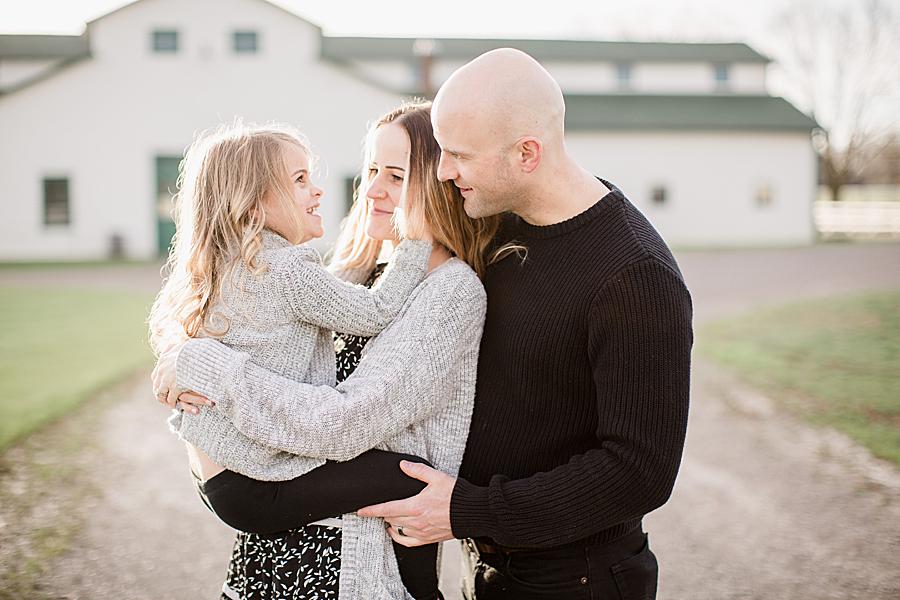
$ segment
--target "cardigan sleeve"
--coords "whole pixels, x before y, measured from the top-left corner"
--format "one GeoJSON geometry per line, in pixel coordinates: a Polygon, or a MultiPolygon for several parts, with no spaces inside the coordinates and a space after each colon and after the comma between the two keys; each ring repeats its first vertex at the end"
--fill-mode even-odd
{"type": "Polygon", "coordinates": [[[280,288],[294,317],[299,321],[310,323],[323,328],[360,336],[373,336],[385,328],[399,313],[410,294],[426,275],[432,246],[429,241],[405,240],[395,250],[388,266],[376,285],[370,288],[343,280],[316,261],[311,261],[299,252],[288,253],[289,259],[278,264],[274,271],[280,288]]]}
{"type": "Polygon", "coordinates": [[[214,410],[222,411],[242,433],[263,444],[295,454],[333,460],[348,460],[386,441],[403,429],[442,408],[447,395],[442,392],[454,364],[467,352],[477,352],[486,309],[485,293],[479,281],[474,276],[460,280],[450,291],[436,286],[415,299],[415,305],[403,319],[402,325],[389,340],[373,339],[353,374],[336,388],[306,384],[282,377],[251,362],[247,354],[234,351],[211,339],[194,339],[185,344],[177,359],[178,387],[195,391],[215,401],[214,410]]]}

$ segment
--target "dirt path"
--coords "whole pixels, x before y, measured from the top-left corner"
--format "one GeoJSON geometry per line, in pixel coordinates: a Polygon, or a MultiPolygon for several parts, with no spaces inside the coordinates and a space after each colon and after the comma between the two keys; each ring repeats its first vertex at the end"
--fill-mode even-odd
{"type": "MultiPolygon", "coordinates": [[[[900,472],[834,431],[814,428],[775,409],[771,400],[741,385],[709,363],[695,360],[692,384],[692,402],[685,456],[673,496],[665,506],[647,517],[645,525],[652,538],[661,566],[659,599],[900,599],[900,472]]],[[[757,306],[866,290],[900,288],[900,245],[830,246],[784,251],[697,253],[678,257],[694,297],[697,323],[757,306]]]]}
{"type": "Polygon", "coordinates": [[[218,594],[230,551],[232,532],[208,513],[193,491],[183,449],[165,428],[165,410],[154,404],[149,387],[148,373],[137,377],[130,394],[105,412],[97,424],[98,431],[104,432],[102,443],[96,451],[98,468],[90,472],[91,482],[101,493],[87,500],[85,508],[88,515],[81,539],[53,570],[53,590],[66,599],[97,600],[130,598],[179,599],[215,598],[218,594]]]}
{"type": "MultiPolygon", "coordinates": [[[[674,495],[667,505],[647,518],[646,524],[661,564],[660,599],[900,598],[900,474],[836,433],[809,427],[775,410],[769,400],[746,390],[708,364],[697,361],[694,372],[692,413],[684,462],[674,495]]],[[[217,594],[230,549],[231,532],[208,514],[194,495],[180,448],[163,426],[163,411],[149,397],[149,386],[139,379],[127,394],[97,417],[97,429],[104,437],[85,460],[95,493],[87,494],[82,504],[85,522],[71,550],[55,561],[45,584],[53,598],[88,599],[211,599],[217,594]]],[[[682,254],[679,258],[694,296],[698,323],[758,305],[867,289],[900,287],[900,244],[825,246],[810,249],[682,254]]],[[[446,556],[445,591],[455,592],[455,551],[446,556]]],[[[153,282],[118,274],[127,285],[152,288],[153,282]]],[[[95,280],[102,286],[116,278],[101,273],[95,280]]]]}

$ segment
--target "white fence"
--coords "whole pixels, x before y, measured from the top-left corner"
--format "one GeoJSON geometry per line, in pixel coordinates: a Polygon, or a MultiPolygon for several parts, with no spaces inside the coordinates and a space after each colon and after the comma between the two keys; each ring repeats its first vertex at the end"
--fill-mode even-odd
{"type": "Polygon", "coordinates": [[[814,206],[814,218],[816,227],[823,238],[840,237],[875,238],[900,238],[900,202],[891,202],[815,201],[814,206]]]}

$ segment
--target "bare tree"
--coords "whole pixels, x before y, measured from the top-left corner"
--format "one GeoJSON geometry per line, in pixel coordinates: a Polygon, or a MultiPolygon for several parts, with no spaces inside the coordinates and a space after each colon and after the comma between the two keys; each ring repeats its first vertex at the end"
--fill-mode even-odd
{"type": "Polygon", "coordinates": [[[894,186],[900,186],[900,132],[895,132],[878,139],[868,146],[865,153],[867,158],[861,168],[861,181],[871,184],[880,184],[894,186]]]}
{"type": "Polygon", "coordinates": [[[885,107],[885,100],[896,95],[900,85],[900,23],[890,7],[882,0],[868,0],[841,5],[825,0],[795,2],[774,20],[771,52],[784,75],[785,95],[820,124],[821,129],[815,132],[813,142],[821,158],[823,180],[832,192],[832,199],[839,200],[841,187],[859,177],[870,149],[884,135],[890,134],[891,125],[885,125],[892,115],[879,114],[885,107]]]}

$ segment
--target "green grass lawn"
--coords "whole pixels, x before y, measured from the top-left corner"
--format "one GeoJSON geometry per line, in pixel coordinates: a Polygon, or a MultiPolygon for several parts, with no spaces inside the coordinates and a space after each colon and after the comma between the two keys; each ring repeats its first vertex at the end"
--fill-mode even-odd
{"type": "Polygon", "coordinates": [[[717,322],[701,329],[698,336],[698,348],[700,352],[734,369],[740,377],[765,390],[787,407],[815,423],[834,427],[861,442],[875,455],[900,465],[900,291],[813,301],[771,309],[717,322]]]}
{"type": "Polygon", "coordinates": [[[42,288],[0,287],[0,422],[0,452],[24,435],[67,412],[105,387],[142,366],[151,365],[152,357],[146,339],[145,319],[152,300],[148,295],[122,292],[42,288]]]}

